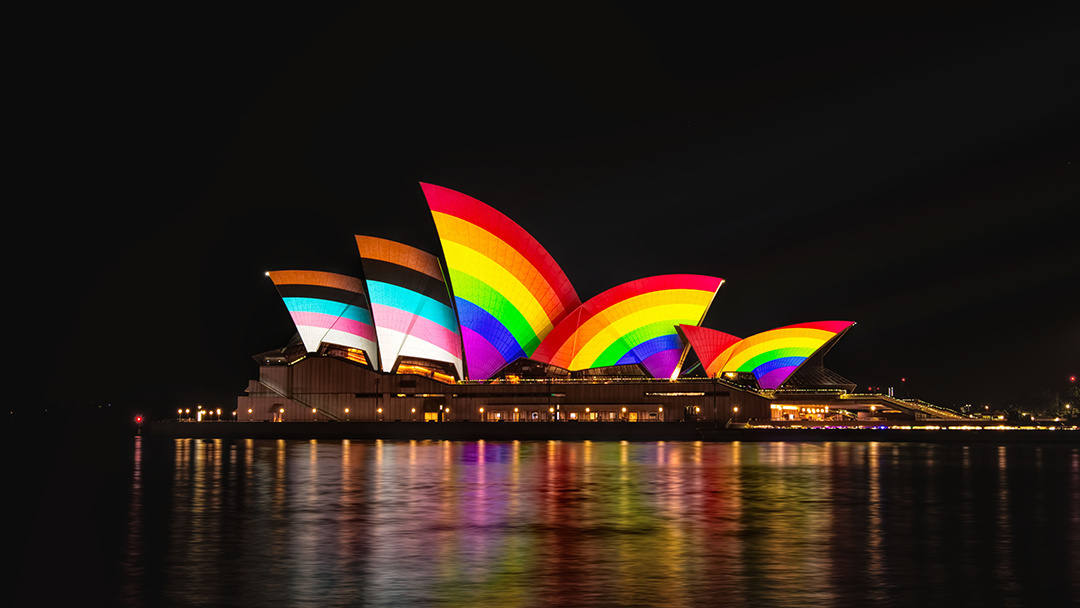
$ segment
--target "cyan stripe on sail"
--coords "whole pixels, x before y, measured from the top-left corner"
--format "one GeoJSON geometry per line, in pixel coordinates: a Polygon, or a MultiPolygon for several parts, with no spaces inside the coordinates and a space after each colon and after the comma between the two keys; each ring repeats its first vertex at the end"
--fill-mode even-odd
{"type": "Polygon", "coordinates": [[[370,325],[373,325],[371,314],[367,309],[334,301],[309,298],[290,297],[282,299],[290,312],[310,312],[342,317],[370,325]]]}
{"type": "Polygon", "coordinates": [[[422,317],[440,325],[458,334],[457,322],[453,310],[449,307],[436,300],[411,290],[392,284],[367,280],[369,297],[372,303],[393,307],[422,317]]]}

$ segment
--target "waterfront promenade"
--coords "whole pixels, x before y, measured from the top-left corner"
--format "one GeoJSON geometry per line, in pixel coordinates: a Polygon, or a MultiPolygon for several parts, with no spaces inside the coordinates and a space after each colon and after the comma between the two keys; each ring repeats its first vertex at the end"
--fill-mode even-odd
{"type": "Polygon", "coordinates": [[[552,440],[633,441],[865,441],[998,443],[1003,442],[1072,443],[1080,442],[1080,431],[1061,429],[1009,428],[998,426],[986,429],[973,428],[870,428],[864,427],[819,429],[801,428],[726,428],[708,423],[681,422],[667,423],[597,423],[551,422],[505,423],[455,422],[432,423],[416,422],[200,422],[154,421],[145,423],[141,430],[142,435],[181,438],[237,439],[465,440],[522,441],[552,440]]]}

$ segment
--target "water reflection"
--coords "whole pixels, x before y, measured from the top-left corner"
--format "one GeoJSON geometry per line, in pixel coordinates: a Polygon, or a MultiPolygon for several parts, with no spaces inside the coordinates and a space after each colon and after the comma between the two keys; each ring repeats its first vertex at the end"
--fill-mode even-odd
{"type": "Polygon", "coordinates": [[[220,604],[273,606],[402,605],[492,606],[607,605],[844,606],[934,604],[1025,604],[1037,595],[1072,602],[1078,589],[1068,574],[1080,565],[1080,456],[1074,448],[922,445],[867,443],[709,443],[240,441],[175,440],[169,458],[150,459],[138,443],[132,485],[124,590],[130,605],[220,604]],[[169,477],[167,490],[144,496],[144,479],[151,472],[169,477]]]}

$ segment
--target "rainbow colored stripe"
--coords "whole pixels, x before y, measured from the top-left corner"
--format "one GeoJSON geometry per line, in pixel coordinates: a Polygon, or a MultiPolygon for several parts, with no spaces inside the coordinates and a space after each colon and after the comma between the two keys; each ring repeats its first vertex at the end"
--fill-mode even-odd
{"type": "Polygon", "coordinates": [[[851,327],[855,323],[847,321],[820,321],[787,326],[756,334],[728,346],[717,354],[704,343],[700,351],[694,336],[695,331],[686,332],[686,328],[682,328],[703,362],[710,361],[706,368],[710,375],[729,372],[751,372],[762,389],[773,390],[782,385],[803,363],[836,337],[851,327]]]}
{"type": "Polygon", "coordinates": [[[403,244],[379,238],[357,235],[356,240],[364,271],[376,329],[382,371],[391,372],[400,357],[415,357],[450,363],[457,369],[459,379],[464,377],[461,351],[461,336],[439,261],[435,256],[403,244]]]}
{"type": "Polygon", "coordinates": [[[569,312],[580,305],[580,300],[565,274],[546,250],[527,232],[500,212],[471,197],[443,187],[422,183],[422,188],[432,213],[440,238],[455,298],[469,377],[475,380],[486,380],[508,363],[520,357],[531,357],[542,341],[569,312]]]}
{"type": "Polygon", "coordinates": [[[338,274],[318,271],[276,271],[268,273],[291,315],[307,351],[316,352],[321,342],[325,342],[363,350],[370,361],[377,351],[375,330],[370,312],[365,301],[363,284],[359,279],[338,274]]]}
{"type": "Polygon", "coordinates": [[[641,364],[652,377],[669,378],[674,374],[682,357],[684,345],[676,330],[677,325],[700,323],[723,282],[720,278],[697,275],[662,275],[629,282],[601,293],[582,305],[554,328],[533,355],[532,359],[573,370],[629,364],[641,364]]]}

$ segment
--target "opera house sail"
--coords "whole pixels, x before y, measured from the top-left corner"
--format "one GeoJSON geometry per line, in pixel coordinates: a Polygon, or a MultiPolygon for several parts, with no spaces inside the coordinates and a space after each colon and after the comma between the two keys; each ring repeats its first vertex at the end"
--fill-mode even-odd
{"type": "Polygon", "coordinates": [[[456,373],[457,380],[464,378],[459,328],[439,261],[435,256],[410,246],[380,238],[357,235],[356,241],[364,270],[378,342],[381,372],[420,370],[422,366],[410,365],[411,357],[449,364],[456,373]]]}
{"type": "Polygon", "coordinates": [[[447,266],[461,328],[468,377],[474,380],[488,379],[510,362],[522,357],[529,358],[552,329],[581,303],[566,275],[546,250],[525,230],[501,213],[474,198],[440,186],[421,184],[437,228],[447,266]]]}
{"type": "Polygon", "coordinates": [[[682,274],[650,277],[629,282],[610,289],[588,300],[556,326],[539,347],[532,359],[573,370],[633,364],[639,364],[654,378],[670,378],[676,375],[685,350],[676,328],[680,324],[698,324],[703,319],[723,280],[715,277],[682,274]]]}
{"type": "Polygon", "coordinates": [[[717,336],[720,332],[703,328],[681,327],[711,378],[723,373],[752,373],[761,389],[773,391],[782,385],[812,356],[837,339],[855,323],[848,321],[819,321],[792,325],[766,331],[732,343],[728,334],[717,336]],[[722,349],[717,347],[723,344],[728,344],[722,349]]]}
{"type": "Polygon", "coordinates": [[[707,377],[713,378],[719,375],[724,365],[730,358],[741,339],[733,335],[699,326],[689,325],[679,325],[679,331],[691,345],[699,359],[707,377]]]}
{"type": "Polygon", "coordinates": [[[367,361],[374,361],[377,355],[376,336],[371,314],[366,301],[364,288],[360,279],[339,274],[319,271],[273,271],[266,274],[271,278],[292,318],[306,350],[310,353],[319,351],[320,344],[325,343],[363,351],[367,361]]]}

